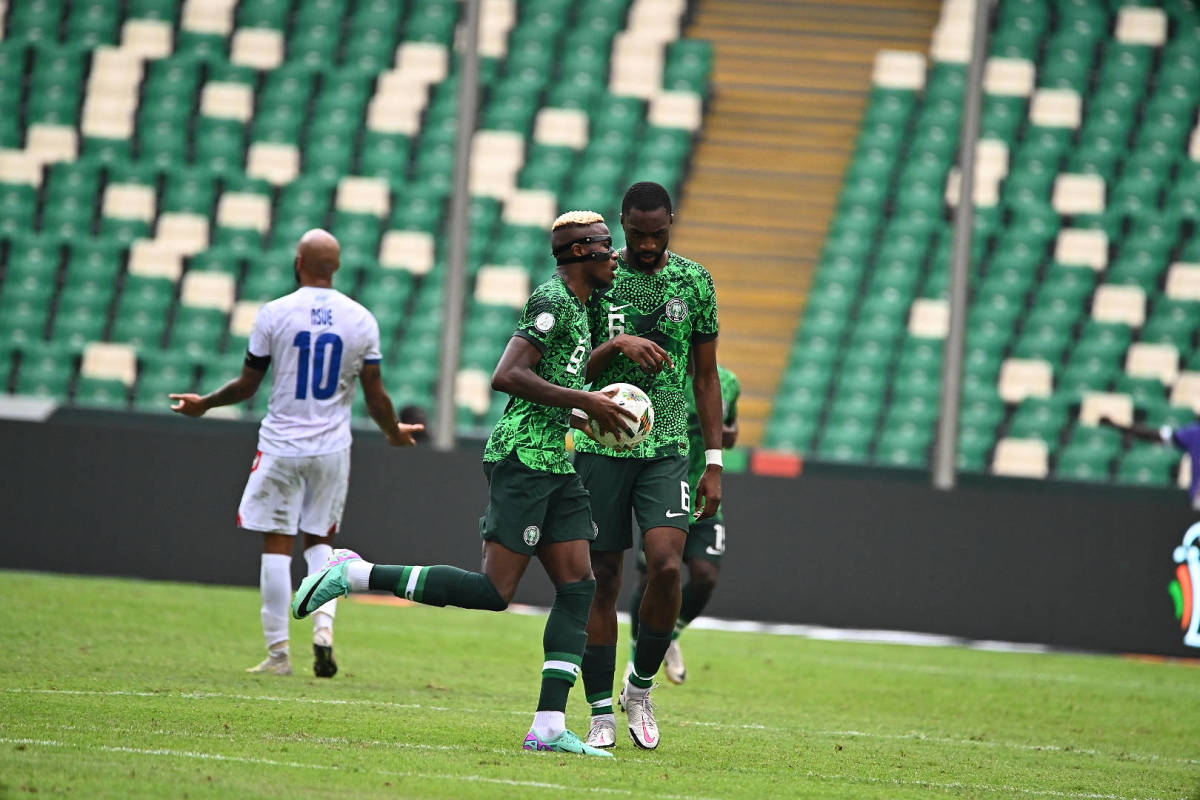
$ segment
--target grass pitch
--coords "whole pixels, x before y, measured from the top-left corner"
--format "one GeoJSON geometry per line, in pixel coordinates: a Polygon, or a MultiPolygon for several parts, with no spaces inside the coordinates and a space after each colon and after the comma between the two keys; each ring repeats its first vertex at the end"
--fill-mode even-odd
{"type": "MultiPolygon", "coordinates": [[[[1200,798],[1200,670],[1191,665],[1083,655],[1042,655],[816,641],[793,637],[694,630],[684,636],[689,683],[656,689],[663,743],[657,752],[638,751],[620,729],[614,761],[520,751],[538,695],[541,617],[343,602],[339,609],[336,648],[342,671],[332,681],[312,678],[309,623],[292,622],[295,677],[254,676],[242,671],[262,658],[256,590],[0,572],[0,597],[12,633],[0,670],[0,798],[71,795],[76,797],[297,798],[713,798],[1200,798]]],[[[567,714],[572,728],[585,734],[587,711],[578,686],[567,714]]]]}

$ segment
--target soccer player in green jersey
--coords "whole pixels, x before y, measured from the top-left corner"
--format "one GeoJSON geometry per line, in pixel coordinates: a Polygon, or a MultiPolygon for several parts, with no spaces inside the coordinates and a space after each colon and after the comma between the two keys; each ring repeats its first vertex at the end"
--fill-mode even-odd
{"type": "MultiPolygon", "coordinates": [[[[686,679],[687,672],[678,640],[684,629],[703,612],[715,588],[719,575],[721,561],[726,547],[726,529],[724,523],[724,504],[713,517],[691,522],[683,559],[688,567],[688,582],[682,587],[682,603],[669,646],[664,657],[663,669],[667,679],[676,684],[682,684],[686,679]]],[[[722,449],[734,447],[738,433],[737,402],[740,395],[740,382],[731,370],[718,365],[722,405],[722,449]]],[[[689,483],[694,486],[705,471],[704,445],[689,375],[688,390],[689,483]]],[[[640,573],[640,582],[630,598],[631,638],[637,640],[639,621],[639,611],[646,585],[645,562],[640,553],[636,563],[640,573]]],[[[630,659],[625,672],[626,679],[634,667],[635,649],[631,641],[630,659]]]]}
{"type": "Polygon", "coordinates": [[[660,738],[649,695],[680,611],[682,561],[690,518],[707,519],[716,513],[721,497],[721,398],[716,366],[718,323],[716,292],[707,269],[667,249],[673,212],[670,196],[659,183],[635,183],[623,198],[620,216],[628,244],[619,254],[613,286],[590,304],[593,345],[587,376],[600,387],[616,382],[633,383],[647,392],[655,410],[655,424],[646,440],[623,453],[604,449],[591,440],[578,437],[576,467],[591,496],[604,499],[592,510],[599,532],[592,546],[592,568],[598,583],[588,623],[588,645],[581,670],[593,717],[587,742],[600,748],[615,745],[615,719],[612,706],[617,636],[616,612],[624,551],[632,547],[632,517],[636,514],[647,565],[647,584],[641,608],[635,667],[622,689],[630,735],[637,747],[655,749],[660,738]],[[688,458],[686,369],[690,359],[695,366],[694,390],[705,450],[705,468],[693,493],[688,480],[688,458]]]}
{"type": "Polygon", "coordinates": [[[606,432],[630,427],[633,417],[605,393],[583,391],[591,338],[584,304],[593,292],[611,285],[615,268],[611,234],[602,217],[592,212],[568,212],[554,222],[550,241],[559,265],[555,276],[535,289],[492,377],[492,387],[512,396],[487,443],[483,461],[489,484],[489,504],[479,528],[485,545],[481,572],[469,572],[450,566],[375,565],[348,550],[336,550],[327,568],[303,581],[292,603],[293,616],[303,618],[328,600],[356,591],[385,590],[418,603],[500,611],[507,607],[531,559],[536,555],[556,588],[555,600],[544,629],[541,693],[533,724],[523,744],[525,750],[569,752],[597,756],[612,754],[587,746],[565,726],[567,696],[578,675],[587,636],[587,617],[595,587],[589,559],[589,544],[595,535],[587,494],[567,455],[566,438],[572,408],[580,408],[606,432]]]}

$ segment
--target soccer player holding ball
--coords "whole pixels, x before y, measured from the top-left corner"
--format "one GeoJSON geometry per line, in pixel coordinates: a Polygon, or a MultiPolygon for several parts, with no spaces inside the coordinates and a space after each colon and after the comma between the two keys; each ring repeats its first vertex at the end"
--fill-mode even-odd
{"type": "Polygon", "coordinates": [[[565,444],[572,408],[579,408],[607,434],[632,427],[636,420],[603,391],[583,391],[591,341],[585,304],[594,291],[611,286],[615,264],[611,233],[600,214],[577,211],[559,216],[551,231],[551,247],[559,265],[555,276],[535,289],[493,374],[492,389],[510,394],[510,401],[487,442],[483,460],[489,487],[489,503],[479,530],[485,544],[481,571],[470,572],[451,566],[380,565],[368,563],[349,550],[337,550],[325,571],[305,579],[291,604],[294,617],[303,618],[330,600],[353,591],[384,590],[422,604],[500,611],[507,607],[532,557],[538,557],[555,587],[555,598],[543,634],[544,657],[539,703],[523,749],[611,757],[611,753],[587,746],[565,726],[567,696],[579,673],[587,637],[587,616],[595,589],[588,549],[595,534],[588,494],[573,467],[565,444]]]}
{"type": "Polygon", "coordinates": [[[612,697],[616,663],[617,607],[624,551],[633,546],[632,516],[637,518],[647,565],[647,582],[641,612],[634,667],[622,690],[630,735],[637,747],[655,749],[660,740],[650,696],[653,680],[669,647],[680,609],[682,560],[691,520],[712,518],[721,499],[721,390],[716,363],[718,320],[716,293],[711,276],[703,266],[667,250],[674,210],[668,192],[659,183],[635,183],[623,198],[620,217],[628,245],[619,253],[613,286],[589,306],[593,348],[586,376],[598,386],[630,382],[646,391],[654,408],[654,425],[647,438],[631,449],[617,451],[576,435],[576,468],[591,496],[604,499],[592,509],[599,533],[590,548],[597,589],[590,613],[582,673],[592,716],[588,745],[607,748],[615,745],[615,720],[612,697]],[[688,403],[685,382],[689,358],[694,362],[694,394],[705,450],[705,467],[694,490],[688,479],[688,403]]]}

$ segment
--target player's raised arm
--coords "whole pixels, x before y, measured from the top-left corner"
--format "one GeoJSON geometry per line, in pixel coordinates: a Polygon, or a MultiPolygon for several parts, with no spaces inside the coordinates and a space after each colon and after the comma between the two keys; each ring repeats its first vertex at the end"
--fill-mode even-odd
{"type": "Polygon", "coordinates": [[[174,402],[170,408],[177,413],[192,417],[200,417],[209,409],[238,403],[248,399],[256,393],[262,381],[269,363],[269,358],[259,358],[248,354],[240,375],[209,394],[181,393],[168,395],[174,402]]]}
{"type": "Polygon", "coordinates": [[[380,367],[378,363],[365,363],[360,376],[360,381],[363,387],[367,411],[392,446],[413,446],[417,443],[413,435],[424,430],[424,425],[403,423],[397,419],[392,401],[384,386],[380,367]]]}
{"type": "Polygon", "coordinates": [[[539,376],[534,369],[541,360],[543,354],[532,342],[520,336],[512,336],[493,373],[491,386],[493,390],[516,396],[541,405],[565,408],[580,408],[599,424],[602,431],[614,433],[629,429],[636,419],[631,412],[615,403],[610,396],[598,391],[591,392],[567,388],[550,382],[539,376]]]}

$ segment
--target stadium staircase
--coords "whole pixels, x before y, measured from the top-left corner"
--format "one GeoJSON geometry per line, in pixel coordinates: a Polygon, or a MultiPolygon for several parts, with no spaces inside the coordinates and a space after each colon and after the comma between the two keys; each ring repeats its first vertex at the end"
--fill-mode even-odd
{"type": "Polygon", "coordinates": [[[939,8],[936,0],[865,0],[834,4],[812,0],[701,0],[688,35],[713,42],[716,56],[712,97],[702,141],[697,149],[674,242],[681,252],[701,259],[714,275],[720,295],[722,332],[719,358],[740,376],[742,388],[739,410],[742,444],[760,443],[808,289],[860,119],[874,56],[879,49],[921,47],[927,41],[939,8]]]}
{"type": "MultiPolygon", "coordinates": [[[[1157,485],[1186,481],[1186,461],[1171,447],[1123,442],[1118,432],[1096,425],[1101,417],[1159,425],[1191,422],[1200,410],[1200,129],[1200,11],[1188,0],[1141,3],[1124,0],[1002,0],[993,14],[984,80],[982,132],[977,151],[971,285],[958,464],[962,470],[1010,476],[1157,485]]],[[[948,322],[947,292],[952,210],[959,199],[956,160],[971,35],[970,0],[946,0],[928,52],[881,52],[876,61],[870,98],[767,433],[767,444],[827,461],[925,468],[939,411],[942,348],[948,322]]]]}
{"type": "MultiPolygon", "coordinates": [[[[169,391],[210,390],[238,373],[257,308],[293,288],[292,258],[297,237],[309,227],[328,227],[342,242],[342,266],[335,285],[372,308],[381,325],[387,384],[398,402],[432,406],[442,327],[448,206],[456,137],[458,65],[451,48],[462,5],[455,0],[0,0],[0,312],[6,321],[0,344],[0,391],[104,408],[166,411],[169,391]]],[[[459,423],[484,430],[500,415],[506,398],[490,391],[489,376],[530,290],[554,270],[547,246],[547,226],[563,209],[594,208],[614,220],[622,191],[634,180],[656,180],[678,195],[701,124],[712,61],[710,44],[680,37],[688,0],[483,0],[480,41],[482,98],[472,157],[468,303],[456,392],[459,423]]],[[[266,392],[228,415],[261,415],[266,392]]],[[[359,422],[366,418],[361,396],[353,409],[359,422]]]]}

